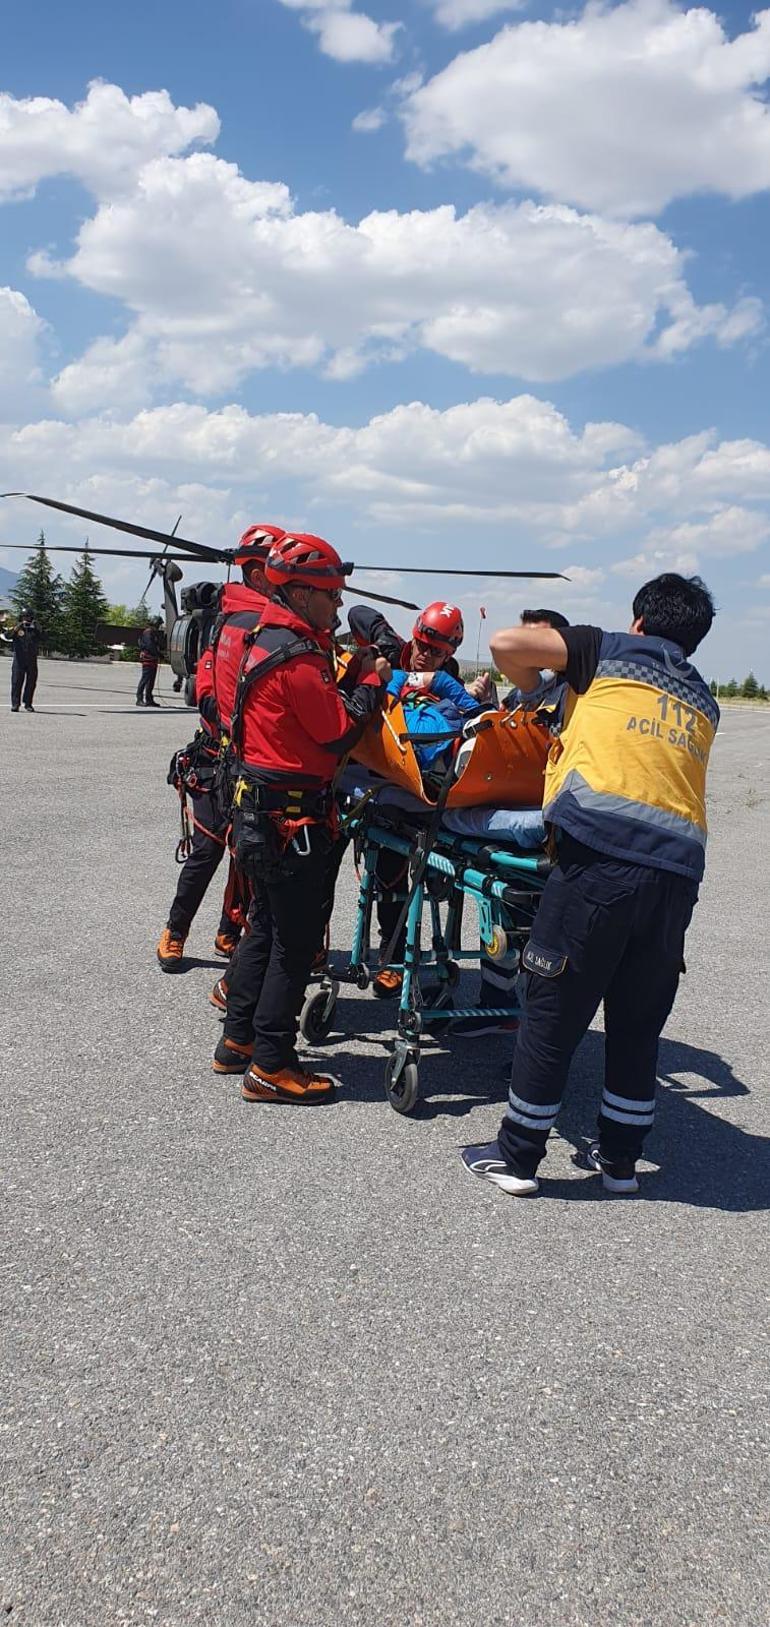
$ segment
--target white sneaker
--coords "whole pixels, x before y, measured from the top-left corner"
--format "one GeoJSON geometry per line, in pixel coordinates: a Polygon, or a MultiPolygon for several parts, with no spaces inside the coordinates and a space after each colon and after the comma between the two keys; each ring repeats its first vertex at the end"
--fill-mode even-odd
{"type": "Polygon", "coordinates": [[[598,1140],[594,1140],[584,1149],[572,1155],[572,1161],[577,1167],[601,1173],[604,1190],[616,1195],[627,1195],[639,1192],[639,1183],[634,1163],[630,1159],[626,1160],[610,1161],[601,1154],[598,1140]]]}
{"type": "Polygon", "coordinates": [[[490,1181],[507,1194],[522,1197],[533,1196],[539,1192],[539,1183],[536,1177],[525,1177],[517,1175],[501,1156],[497,1141],[486,1144],[478,1144],[465,1147],[461,1152],[461,1157],[464,1167],[472,1174],[490,1181]]]}

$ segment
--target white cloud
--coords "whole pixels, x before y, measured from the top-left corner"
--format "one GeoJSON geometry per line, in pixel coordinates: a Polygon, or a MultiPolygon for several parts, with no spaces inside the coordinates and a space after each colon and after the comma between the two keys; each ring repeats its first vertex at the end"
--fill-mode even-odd
{"type": "MultiPolygon", "coordinates": [[[[249,522],[262,518],[327,534],[355,559],[388,565],[383,590],[410,600],[451,592],[460,597],[470,625],[479,602],[488,606],[490,625],[514,622],[525,603],[543,599],[575,619],[612,627],[629,624],[629,597],[640,582],[664,569],[696,570],[703,553],[707,580],[724,606],[735,602],[733,546],[757,542],[770,517],[770,448],[757,442],[721,442],[711,433],[646,450],[623,424],[590,424],[578,430],[548,402],[525,394],[506,401],[475,399],[442,412],[415,401],[356,426],[326,424],[312,414],[252,414],[234,404],[213,412],[187,402],[140,412],[123,423],[99,416],[68,423],[49,419],[0,429],[0,461],[11,487],[34,490],[151,525],[169,528],[181,511],[183,535],[214,543],[234,540],[249,522]],[[441,563],[486,568],[561,568],[572,581],[522,584],[444,578],[441,563]],[[431,564],[430,576],[401,577],[398,561],[431,564]]],[[[751,642],[739,604],[722,612],[708,648],[708,673],[748,667],[767,677],[764,627],[751,642]]],[[[82,541],[85,525],[18,503],[0,503],[0,541],[34,540],[42,518],[50,541],[82,541]]],[[[132,602],[146,584],[145,566],[103,559],[99,566],[112,600],[132,602]]],[[[92,540],[116,541],[92,527],[92,540]]],[[[377,581],[362,576],[358,585],[378,589],[377,581]]],[[[18,569],[18,556],[8,554],[2,562],[18,569]]]]}
{"type": "Polygon", "coordinates": [[[385,123],[387,116],[384,109],[380,106],[362,111],[353,118],[351,128],[358,133],[372,133],[381,129],[385,123]]]}
{"type": "Polygon", "coordinates": [[[395,52],[395,37],[401,27],[400,23],[378,23],[366,14],[352,9],[352,0],[279,0],[284,6],[299,13],[304,27],[317,36],[320,50],[326,55],[341,63],[359,62],[371,65],[379,65],[392,62],[395,52]]]}
{"type": "Polygon", "coordinates": [[[727,557],[756,550],[770,538],[770,522],[767,515],[733,504],[716,510],[705,519],[696,521],[688,520],[652,534],[650,539],[658,548],[662,545],[676,553],[680,551],[688,558],[708,557],[727,557]]]}
{"type": "Polygon", "coordinates": [[[0,198],[28,197],[45,178],[66,175],[79,179],[97,197],[113,196],[117,190],[133,182],[144,163],[157,156],[179,154],[196,142],[214,142],[219,132],[219,120],[213,108],[201,103],[192,108],[176,107],[165,90],[129,97],[116,85],[92,82],[85,100],[71,109],[59,101],[41,97],[21,99],[0,93],[0,198]]]}
{"type": "Polygon", "coordinates": [[[573,585],[579,588],[591,590],[604,581],[606,572],[601,568],[591,568],[574,564],[564,566],[563,573],[573,585]]]}
{"type": "Polygon", "coordinates": [[[371,213],[355,226],[332,211],[297,213],[285,185],[247,180],[234,165],[200,152],[184,158],[157,158],[143,167],[132,190],[102,205],[79,231],[74,255],[62,266],[37,253],[28,264],[39,275],[69,275],[94,291],[121,299],[135,315],[138,348],[147,347],[148,377],[180,382],[198,393],[224,392],[261,366],[322,367],[331,377],[348,378],[366,365],[425,348],[481,373],[506,374],[538,382],[566,377],[584,369],[675,355],[708,335],[725,344],[760,326],[757,304],[696,306],[686,284],[683,258],[671,240],[654,225],[610,222],[558,206],[480,205],[461,216],[450,205],[427,211],[371,213]]]}
{"type": "Polygon", "coordinates": [[[592,3],[573,20],[525,22],[507,27],[488,43],[458,57],[404,101],[409,156],[424,165],[445,157],[460,157],[502,184],[622,217],[658,213],[674,198],[710,191],[738,200],[770,186],[770,115],[762,91],[770,71],[770,10],[758,13],[747,31],[730,41],[716,15],[704,7],[683,11],[670,0],[630,0],[614,7],[592,3]]]}
{"type": "Polygon", "coordinates": [[[528,0],[431,0],[432,8],[437,22],[446,28],[453,31],[481,22],[501,13],[524,9],[528,0]]]}
{"type": "Polygon", "coordinates": [[[134,330],[118,340],[106,337],[93,342],[78,360],[64,367],[52,381],[51,392],[57,407],[66,417],[82,417],[95,410],[112,409],[118,417],[123,417],[145,404],[150,386],[152,362],[149,346],[139,333],[134,330]]]}
{"type": "MultiPolygon", "coordinates": [[[[608,422],[587,425],[579,432],[548,402],[526,394],[502,401],[482,397],[441,411],[420,402],[401,405],[359,427],[326,424],[312,413],[251,414],[235,404],[214,411],[185,402],[143,411],[121,423],[107,417],[86,417],[79,421],[42,420],[1,432],[0,455],[14,486],[91,498],[91,507],[110,506],[103,489],[115,481],[167,482],[171,490],[196,482],[237,492],[239,504],[255,493],[255,470],[261,495],[291,488],[295,507],[346,507],[363,518],[439,531],[457,525],[460,536],[479,538],[481,526],[512,527],[518,539],[541,545],[586,546],[610,539],[618,575],[624,573],[623,545],[635,556],[694,561],[698,554],[723,557],[757,548],[769,533],[770,449],[760,443],[719,443],[712,433],[646,451],[626,425],[608,422]],[[749,455],[766,474],[749,496],[744,485],[749,455]],[[103,487],[97,502],[93,482],[103,487]]],[[[590,559],[574,567],[581,587],[594,586],[599,563],[590,559]]]]}
{"type": "Polygon", "coordinates": [[[20,414],[41,409],[43,390],[40,360],[40,345],[46,326],[22,293],[9,287],[0,287],[0,419],[8,420],[20,414]]]}
{"type": "Polygon", "coordinates": [[[758,580],[757,585],[761,587],[770,587],[770,573],[763,573],[758,580]]]}

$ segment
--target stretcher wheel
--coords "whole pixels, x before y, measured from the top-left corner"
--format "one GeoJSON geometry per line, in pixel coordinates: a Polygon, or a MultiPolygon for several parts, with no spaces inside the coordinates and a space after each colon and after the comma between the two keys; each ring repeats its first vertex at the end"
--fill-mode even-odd
{"type": "Polygon", "coordinates": [[[408,1114],[413,1110],[418,1100],[419,1088],[419,1072],[416,1060],[410,1060],[405,1063],[399,1075],[395,1079],[396,1067],[396,1057],[394,1055],[388,1058],[385,1071],[385,1094],[392,1108],[400,1114],[408,1114]]]}
{"type": "Polygon", "coordinates": [[[337,998],[336,992],[328,988],[315,989],[306,999],[300,1015],[299,1026],[302,1036],[308,1043],[318,1045],[327,1041],[336,1010],[337,998]]]}

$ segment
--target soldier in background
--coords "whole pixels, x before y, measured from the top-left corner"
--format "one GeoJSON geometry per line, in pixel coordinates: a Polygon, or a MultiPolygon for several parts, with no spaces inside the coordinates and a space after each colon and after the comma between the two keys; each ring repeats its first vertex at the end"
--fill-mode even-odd
{"type": "Polygon", "coordinates": [[[31,611],[25,608],[21,613],[18,624],[11,627],[10,634],[13,650],[13,657],[11,681],[11,710],[18,713],[22,700],[26,712],[34,712],[33,700],[38,678],[38,652],[41,639],[41,632],[31,611]]]}

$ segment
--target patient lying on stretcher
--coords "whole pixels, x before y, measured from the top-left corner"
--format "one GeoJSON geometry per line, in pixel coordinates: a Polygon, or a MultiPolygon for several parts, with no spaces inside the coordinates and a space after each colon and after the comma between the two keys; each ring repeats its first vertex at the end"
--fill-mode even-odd
{"type": "Polygon", "coordinates": [[[423,673],[394,669],[387,693],[401,702],[408,732],[422,775],[442,777],[452,761],[466,721],[489,709],[469,695],[460,681],[444,671],[423,673]],[[420,743],[420,736],[428,736],[424,744],[420,743]],[[434,741],[433,736],[444,737],[434,741]]]}

